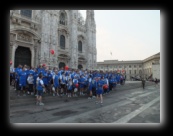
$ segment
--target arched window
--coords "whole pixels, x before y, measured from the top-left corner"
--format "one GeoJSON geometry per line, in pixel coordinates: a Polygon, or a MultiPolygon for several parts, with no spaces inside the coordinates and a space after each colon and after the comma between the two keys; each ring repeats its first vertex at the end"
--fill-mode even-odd
{"type": "Polygon", "coordinates": [[[78,43],[78,51],[81,52],[82,52],[82,42],[80,40],[78,43]]]}
{"type": "Polygon", "coordinates": [[[32,16],[32,10],[21,10],[21,15],[25,16],[29,18],[33,17],[32,16]]]}
{"type": "Polygon", "coordinates": [[[60,47],[61,49],[65,49],[65,37],[66,36],[62,35],[60,37],[60,47]]]}
{"type": "Polygon", "coordinates": [[[60,24],[65,25],[65,15],[66,14],[62,13],[60,15],[60,24]]]}

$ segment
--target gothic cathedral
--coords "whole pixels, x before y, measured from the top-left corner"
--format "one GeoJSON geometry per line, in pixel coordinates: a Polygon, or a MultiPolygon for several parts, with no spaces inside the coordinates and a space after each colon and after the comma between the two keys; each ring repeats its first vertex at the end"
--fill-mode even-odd
{"type": "Polygon", "coordinates": [[[78,68],[89,69],[91,70],[96,68],[97,59],[96,40],[96,25],[94,15],[94,10],[86,10],[86,19],[84,20],[81,14],[78,10],[11,10],[10,13],[10,59],[13,63],[13,66],[16,67],[20,64],[24,65],[25,64],[34,67],[44,63],[48,66],[52,67],[56,67],[60,68],[67,65],[71,68],[78,69],[78,68]],[[50,52],[54,49],[54,53],[50,52]]]}

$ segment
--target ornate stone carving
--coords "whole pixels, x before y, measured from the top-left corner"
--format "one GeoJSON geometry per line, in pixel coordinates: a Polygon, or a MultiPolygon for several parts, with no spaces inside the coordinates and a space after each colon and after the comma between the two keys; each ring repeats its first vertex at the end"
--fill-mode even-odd
{"type": "Polygon", "coordinates": [[[16,18],[12,18],[12,23],[16,23],[16,18]]]}
{"type": "Polygon", "coordinates": [[[34,22],[33,24],[32,22],[30,27],[33,29],[34,29],[34,22]]]}
{"type": "Polygon", "coordinates": [[[38,25],[34,25],[34,29],[37,30],[38,30],[38,25]]]}
{"type": "Polygon", "coordinates": [[[14,42],[15,40],[15,35],[17,34],[10,34],[10,42],[14,42]]]}
{"type": "Polygon", "coordinates": [[[23,34],[18,34],[17,37],[18,40],[27,41],[28,42],[32,42],[32,38],[30,36],[23,34]]]}
{"type": "Polygon", "coordinates": [[[21,24],[21,20],[19,19],[18,18],[17,22],[20,26],[21,24]]]}

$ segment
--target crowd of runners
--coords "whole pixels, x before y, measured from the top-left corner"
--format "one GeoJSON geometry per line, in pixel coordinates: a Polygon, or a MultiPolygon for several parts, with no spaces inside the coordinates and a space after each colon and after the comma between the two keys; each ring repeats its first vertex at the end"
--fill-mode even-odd
{"type": "Polygon", "coordinates": [[[59,69],[57,68],[50,69],[45,65],[41,65],[41,64],[36,68],[30,67],[26,65],[22,66],[22,64],[15,68],[10,67],[10,86],[14,86],[14,90],[16,90],[18,96],[20,96],[33,95],[37,97],[37,102],[36,104],[40,105],[44,105],[44,103],[42,103],[42,95],[45,93],[51,94],[53,96],[79,97],[87,94],[89,96],[88,99],[91,99],[97,97],[96,103],[96,105],[99,101],[102,106],[103,102],[103,94],[108,93],[115,88],[117,84],[121,84],[121,85],[125,83],[125,76],[122,74],[118,73],[115,71],[104,71],[106,72],[94,70],[91,71],[86,69],[87,70],[77,69],[66,69],[63,67],[59,69]]]}

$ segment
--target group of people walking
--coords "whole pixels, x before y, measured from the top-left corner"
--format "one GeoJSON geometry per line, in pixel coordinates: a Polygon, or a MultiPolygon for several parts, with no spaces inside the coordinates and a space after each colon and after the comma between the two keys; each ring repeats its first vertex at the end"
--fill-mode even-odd
{"type": "Polygon", "coordinates": [[[20,65],[16,68],[12,68],[10,65],[10,85],[13,85],[15,90],[16,90],[18,96],[34,95],[38,98],[36,104],[39,105],[44,105],[44,103],[42,103],[42,97],[44,93],[48,93],[53,95],[51,96],[59,96],[76,97],[85,95],[85,93],[89,95],[88,99],[91,99],[97,97],[96,102],[96,104],[100,103],[102,106],[103,102],[103,94],[108,93],[115,88],[117,84],[121,84],[125,83],[125,76],[115,71],[108,72],[98,71],[81,70],[77,69],[72,69],[64,70],[64,68],[59,69],[57,68],[50,69],[44,65],[40,65],[36,68],[30,67],[26,65],[22,66],[23,65],[20,65]]]}

